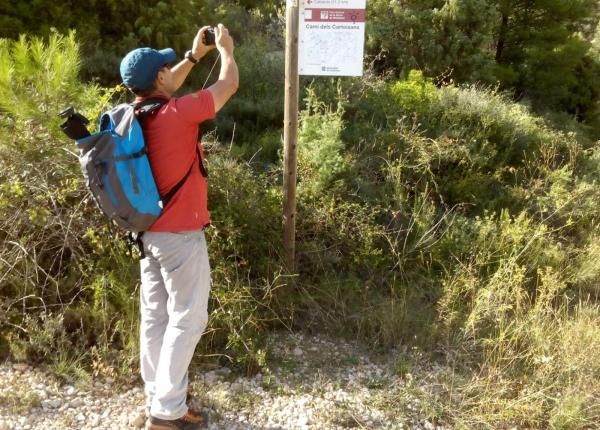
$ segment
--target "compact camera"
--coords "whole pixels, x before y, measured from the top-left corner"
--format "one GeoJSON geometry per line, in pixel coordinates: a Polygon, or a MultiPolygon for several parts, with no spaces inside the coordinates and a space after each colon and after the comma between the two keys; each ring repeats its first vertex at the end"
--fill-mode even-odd
{"type": "Polygon", "coordinates": [[[209,27],[211,28],[206,29],[203,34],[203,44],[207,46],[210,46],[215,45],[215,40],[216,42],[215,35],[215,31],[214,27],[209,27]]]}

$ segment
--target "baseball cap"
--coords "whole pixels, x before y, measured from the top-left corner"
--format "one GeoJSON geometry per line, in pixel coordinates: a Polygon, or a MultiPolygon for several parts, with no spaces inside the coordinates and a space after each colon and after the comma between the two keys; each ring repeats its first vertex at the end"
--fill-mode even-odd
{"type": "Polygon", "coordinates": [[[138,48],[129,52],[122,60],[120,66],[120,73],[124,84],[130,88],[143,91],[149,89],[152,85],[157,76],[158,72],[163,65],[171,63],[177,58],[174,50],[170,48],[159,50],[145,47],[143,48],[138,48]]]}

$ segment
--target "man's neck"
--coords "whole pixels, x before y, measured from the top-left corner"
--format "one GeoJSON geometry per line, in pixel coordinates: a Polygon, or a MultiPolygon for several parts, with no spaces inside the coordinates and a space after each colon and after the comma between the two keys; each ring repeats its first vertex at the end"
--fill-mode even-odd
{"type": "Polygon", "coordinates": [[[136,101],[140,101],[145,99],[154,98],[161,98],[170,99],[172,95],[167,92],[168,91],[157,89],[148,95],[143,97],[139,96],[136,96],[136,101]]]}

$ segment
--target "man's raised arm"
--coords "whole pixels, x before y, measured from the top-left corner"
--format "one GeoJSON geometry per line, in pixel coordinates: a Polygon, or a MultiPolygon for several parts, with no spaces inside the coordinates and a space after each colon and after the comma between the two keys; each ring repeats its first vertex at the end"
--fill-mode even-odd
{"type": "Polygon", "coordinates": [[[233,40],[228,31],[221,23],[215,29],[215,36],[216,46],[219,51],[221,58],[221,67],[218,81],[211,85],[208,89],[211,93],[213,97],[215,108],[215,112],[218,112],[237,90],[239,85],[239,75],[238,68],[233,55],[234,47],[233,40]]]}

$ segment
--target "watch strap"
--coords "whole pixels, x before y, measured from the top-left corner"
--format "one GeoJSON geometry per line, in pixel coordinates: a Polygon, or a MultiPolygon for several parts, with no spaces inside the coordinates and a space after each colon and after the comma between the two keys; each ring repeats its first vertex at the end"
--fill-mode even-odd
{"type": "Polygon", "coordinates": [[[194,64],[195,64],[199,61],[198,60],[194,58],[191,50],[188,50],[185,54],[185,59],[186,59],[194,64]]]}

